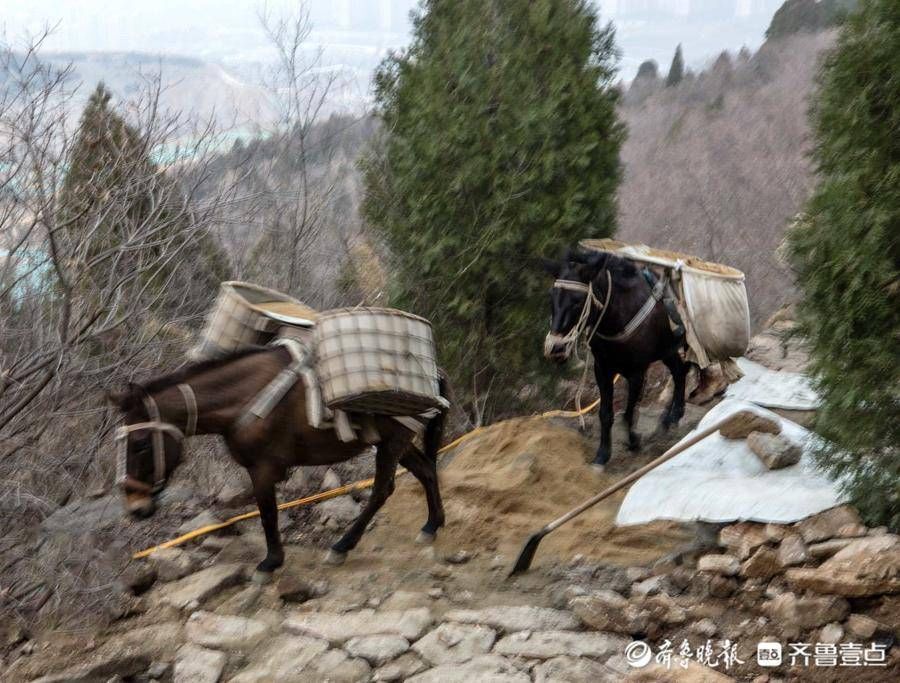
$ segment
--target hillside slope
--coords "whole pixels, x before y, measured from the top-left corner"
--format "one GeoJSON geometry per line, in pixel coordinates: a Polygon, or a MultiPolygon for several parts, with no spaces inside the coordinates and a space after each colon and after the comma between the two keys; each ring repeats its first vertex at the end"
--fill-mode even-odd
{"type": "Polygon", "coordinates": [[[732,265],[746,272],[753,322],[757,325],[781,305],[794,299],[792,276],[775,254],[790,220],[798,212],[812,185],[807,114],[817,65],[823,51],[833,43],[834,33],[800,34],[780,41],[769,41],[756,54],[722,55],[703,73],[688,77],[676,87],[666,88],[661,82],[645,83],[629,92],[620,111],[630,130],[622,155],[627,173],[619,194],[620,212],[619,238],[687,252],[732,265]]]}

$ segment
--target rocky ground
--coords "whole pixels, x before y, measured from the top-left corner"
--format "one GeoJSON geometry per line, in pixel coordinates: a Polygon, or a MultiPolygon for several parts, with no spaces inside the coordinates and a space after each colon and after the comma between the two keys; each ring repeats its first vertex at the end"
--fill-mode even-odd
{"type": "Polygon", "coordinates": [[[851,508],[842,506],[791,526],[738,523],[719,530],[716,550],[657,561],[649,566],[616,567],[575,560],[508,580],[508,560],[460,551],[446,556],[410,543],[388,552],[375,548],[357,553],[342,567],[324,569],[319,563],[320,549],[292,546],[286,568],[267,586],[248,580],[248,570],[263,548],[262,536],[251,531],[235,536],[211,536],[193,547],[161,551],[147,561],[133,564],[121,577],[122,589],[132,595],[130,609],[103,634],[62,633],[18,643],[3,680],[81,681],[110,680],[238,681],[508,681],[733,680],[896,680],[900,672],[900,649],[895,644],[900,618],[900,539],[882,529],[866,529],[851,508]],[[857,643],[860,666],[852,670],[783,664],[766,671],[756,663],[756,646],[759,641],[809,643],[849,657],[848,643],[857,643]],[[645,640],[656,656],[672,645],[671,671],[656,657],[648,668],[630,667],[625,652],[632,640],[645,640]],[[708,641],[715,666],[700,667],[696,660],[708,641]],[[685,640],[692,650],[688,669],[678,662],[685,640]],[[726,663],[727,641],[736,645],[735,660],[726,663]]]}

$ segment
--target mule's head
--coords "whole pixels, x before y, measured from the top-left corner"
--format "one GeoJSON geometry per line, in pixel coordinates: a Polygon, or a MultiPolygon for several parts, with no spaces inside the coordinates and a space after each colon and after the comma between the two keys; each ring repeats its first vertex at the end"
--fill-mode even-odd
{"type": "Polygon", "coordinates": [[[583,314],[589,296],[588,288],[601,266],[601,258],[570,251],[560,260],[543,259],[543,266],[546,272],[555,278],[550,297],[551,309],[550,329],[545,340],[544,353],[546,358],[560,364],[567,362],[575,345],[570,339],[583,314]]]}
{"type": "Polygon", "coordinates": [[[139,385],[131,384],[123,389],[107,392],[107,401],[123,414],[123,421],[117,429],[115,438],[117,453],[116,476],[118,486],[123,490],[125,510],[136,517],[145,518],[152,515],[156,508],[155,497],[165,486],[168,479],[182,460],[182,435],[179,429],[161,419],[155,401],[139,385]]]}

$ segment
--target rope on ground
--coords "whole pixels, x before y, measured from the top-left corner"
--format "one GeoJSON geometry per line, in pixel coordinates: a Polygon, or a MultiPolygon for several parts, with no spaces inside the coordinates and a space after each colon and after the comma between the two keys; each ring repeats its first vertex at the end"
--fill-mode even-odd
{"type": "MultiPolygon", "coordinates": [[[[204,526],[189,532],[183,535],[133,554],[133,559],[142,559],[161,549],[174,547],[194,539],[231,526],[239,522],[259,516],[259,511],[255,510],[229,518],[220,523],[204,526]]],[[[278,509],[283,510],[312,504],[351,493],[355,491],[371,488],[374,483],[374,479],[370,478],[291,501],[279,504],[278,509]]],[[[548,418],[552,417],[573,418],[579,418],[599,405],[600,398],[584,409],[574,411],[554,410],[543,413],[539,417],[548,418]]],[[[439,449],[439,454],[449,451],[483,431],[485,427],[477,427],[471,431],[462,435],[439,449]]],[[[401,474],[407,470],[401,468],[401,474]]]]}

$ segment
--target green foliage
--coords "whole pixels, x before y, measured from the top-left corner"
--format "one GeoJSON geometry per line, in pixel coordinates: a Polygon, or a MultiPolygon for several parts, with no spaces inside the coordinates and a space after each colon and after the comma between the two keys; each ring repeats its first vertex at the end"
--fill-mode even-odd
{"type": "Polygon", "coordinates": [[[679,44],[676,49],[666,80],[666,87],[672,87],[677,85],[683,81],[685,69],[682,46],[679,44]]]}
{"type": "Polygon", "coordinates": [[[807,207],[807,215],[796,224],[789,236],[790,253],[802,289],[801,326],[810,343],[813,370],[823,400],[816,429],[831,442],[819,452],[820,462],[839,478],[869,522],[900,528],[900,245],[900,65],[900,4],[893,0],[863,0],[860,12],[847,19],[835,50],[827,57],[820,75],[818,96],[813,113],[819,183],[807,207]]]}
{"type": "Polygon", "coordinates": [[[859,0],[786,0],[774,15],[766,34],[767,39],[776,39],[801,32],[816,32],[839,25],[848,14],[856,10],[859,4],[859,0]]]}
{"type": "Polygon", "coordinates": [[[548,279],[532,261],[536,255],[556,255],[561,247],[586,237],[610,236],[614,231],[616,212],[615,194],[621,177],[619,150],[626,133],[616,114],[617,93],[613,85],[617,57],[612,27],[600,28],[592,4],[579,0],[429,0],[414,18],[413,41],[406,52],[386,59],[376,73],[376,105],[384,130],[363,164],[366,187],[363,214],[391,249],[392,303],[430,318],[434,324],[442,361],[451,374],[457,399],[475,420],[523,408],[515,392],[527,384],[540,385],[559,374],[541,358],[541,340],[546,332],[548,279]]]}

